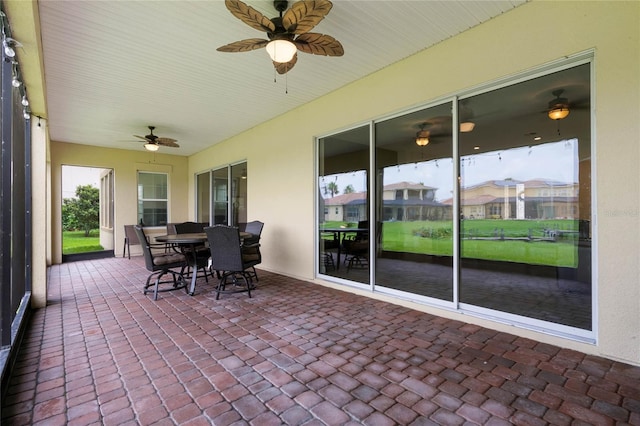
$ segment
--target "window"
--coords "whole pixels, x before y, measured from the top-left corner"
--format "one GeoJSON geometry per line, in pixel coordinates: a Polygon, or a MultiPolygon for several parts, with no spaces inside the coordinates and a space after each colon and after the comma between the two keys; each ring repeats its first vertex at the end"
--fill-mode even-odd
{"type": "Polygon", "coordinates": [[[168,218],[168,175],[163,173],[138,172],[138,222],[144,223],[144,226],[166,226],[168,218]]]}
{"type": "Polygon", "coordinates": [[[113,171],[111,170],[101,177],[100,186],[100,213],[101,227],[109,229],[113,229],[113,171]]]}

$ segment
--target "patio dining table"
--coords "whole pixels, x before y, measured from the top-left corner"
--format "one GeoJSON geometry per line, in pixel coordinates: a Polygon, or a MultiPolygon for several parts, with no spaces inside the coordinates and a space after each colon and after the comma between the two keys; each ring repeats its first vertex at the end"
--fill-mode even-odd
{"type": "MultiPolygon", "coordinates": [[[[194,233],[172,234],[156,236],[155,240],[162,243],[169,244],[175,247],[179,247],[187,259],[192,270],[191,282],[188,293],[192,296],[195,294],[196,280],[197,280],[198,260],[196,250],[197,246],[204,244],[208,241],[207,234],[203,232],[204,233],[194,233]]],[[[254,234],[240,231],[240,235],[241,241],[246,238],[250,237],[254,234]]]]}

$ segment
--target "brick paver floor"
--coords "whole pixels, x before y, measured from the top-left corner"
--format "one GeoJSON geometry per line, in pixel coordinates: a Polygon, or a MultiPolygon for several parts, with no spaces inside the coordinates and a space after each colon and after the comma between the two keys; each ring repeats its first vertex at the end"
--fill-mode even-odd
{"type": "Polygon", "coordinates": [[[262,271],[258,287],[250,300],[245,293],[223,296],[216,302],[212,284],[199,280],[197,294],[192,297],[181,291],[162,293],[157,301],[140,291],[148,273],[139,258],[117,258],[60,264],[50,268],[49,306],[35,312],[2,404],[2,424],[13,425],[171,425],[343,425],[510,424],[533,425],[640,424],[640,368],[386,303],[262,271]]]}

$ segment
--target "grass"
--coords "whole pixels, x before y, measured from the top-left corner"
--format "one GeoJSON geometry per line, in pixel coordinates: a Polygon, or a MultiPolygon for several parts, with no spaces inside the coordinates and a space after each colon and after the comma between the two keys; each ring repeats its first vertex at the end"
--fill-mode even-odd
{"type": "MultiPolygon", "coordinates": [[[[567,267],[577,267],[577,242],[575,233],[569,233],[565,239],[550,240],[548,230],[578,231],[578,224],[576,220],[557,220],[467,220],[462,222],[461,232],[464,237],[461,243],[462,258],[468,258],[567,267]]],[[[389,251],[447,256],[452,256],[453,252],[452,221],[424,221],[402,222],[384,222],[382,236],[382,249],[389,251]]],[[[326,222],[323,227],[330,228],[344,226],[345,222],[326,222]]]]}
{"type": "Polygon", "coordinates": [[[62,240],[63,246],[63,255],[90,252],[101,251],[105,249],[99,243],[99,230],[91,230],[89,237],[84,237],[84,231],[67,231],[63,232],[62,240]]]}

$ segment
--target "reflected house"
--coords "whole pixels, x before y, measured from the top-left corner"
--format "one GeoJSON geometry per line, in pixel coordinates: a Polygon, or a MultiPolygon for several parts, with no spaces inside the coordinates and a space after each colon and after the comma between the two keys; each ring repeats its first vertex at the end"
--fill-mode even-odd
{"type": "MultiPolygon", "coordinates": [[[[578,197],[579,187],[578,183],[570,183],[541,179],[522,181],[508,179],[487,181],[461,189],[461,205],[463,217],[467,219],[578,219],[579,207],[579,201],[578,197]],[[520,205],[521,213],[517,213],[520,205]]],[[[452,204],[453,199],[444,200],[444,204],[452,204]]]]}
{"type": "MultiPolygon", "coordinates": [[[[451,220],[452,216],[451,205],[435,201],[436,188],[419,183],[407,182],[406,181],[385,185],[383,189],[383,221],[406,221],[429,220],[451,220]]],[[[366,191],[335,196],[324,200],[325,221],[335,221],[356,222],[367,219],[366,191]]]]}
{"type": "Polygon", "coordinates": [[[338,195],[324,200],[324,217],[325,221],[335,221],[356,222],[367,219],[366,205],[367,207],[366,192],[355,192],[351,193],[338,195]]]}
{"type": "Polygon", "coordinates": [[[437,188],[427,186],[420,183],[404,182],[400,182],[384,186],[383,191],[383,221],[391,221],[442,220],[448,220],[452,219],[451,206],[435,200],[435,195],[437,188]]]}

